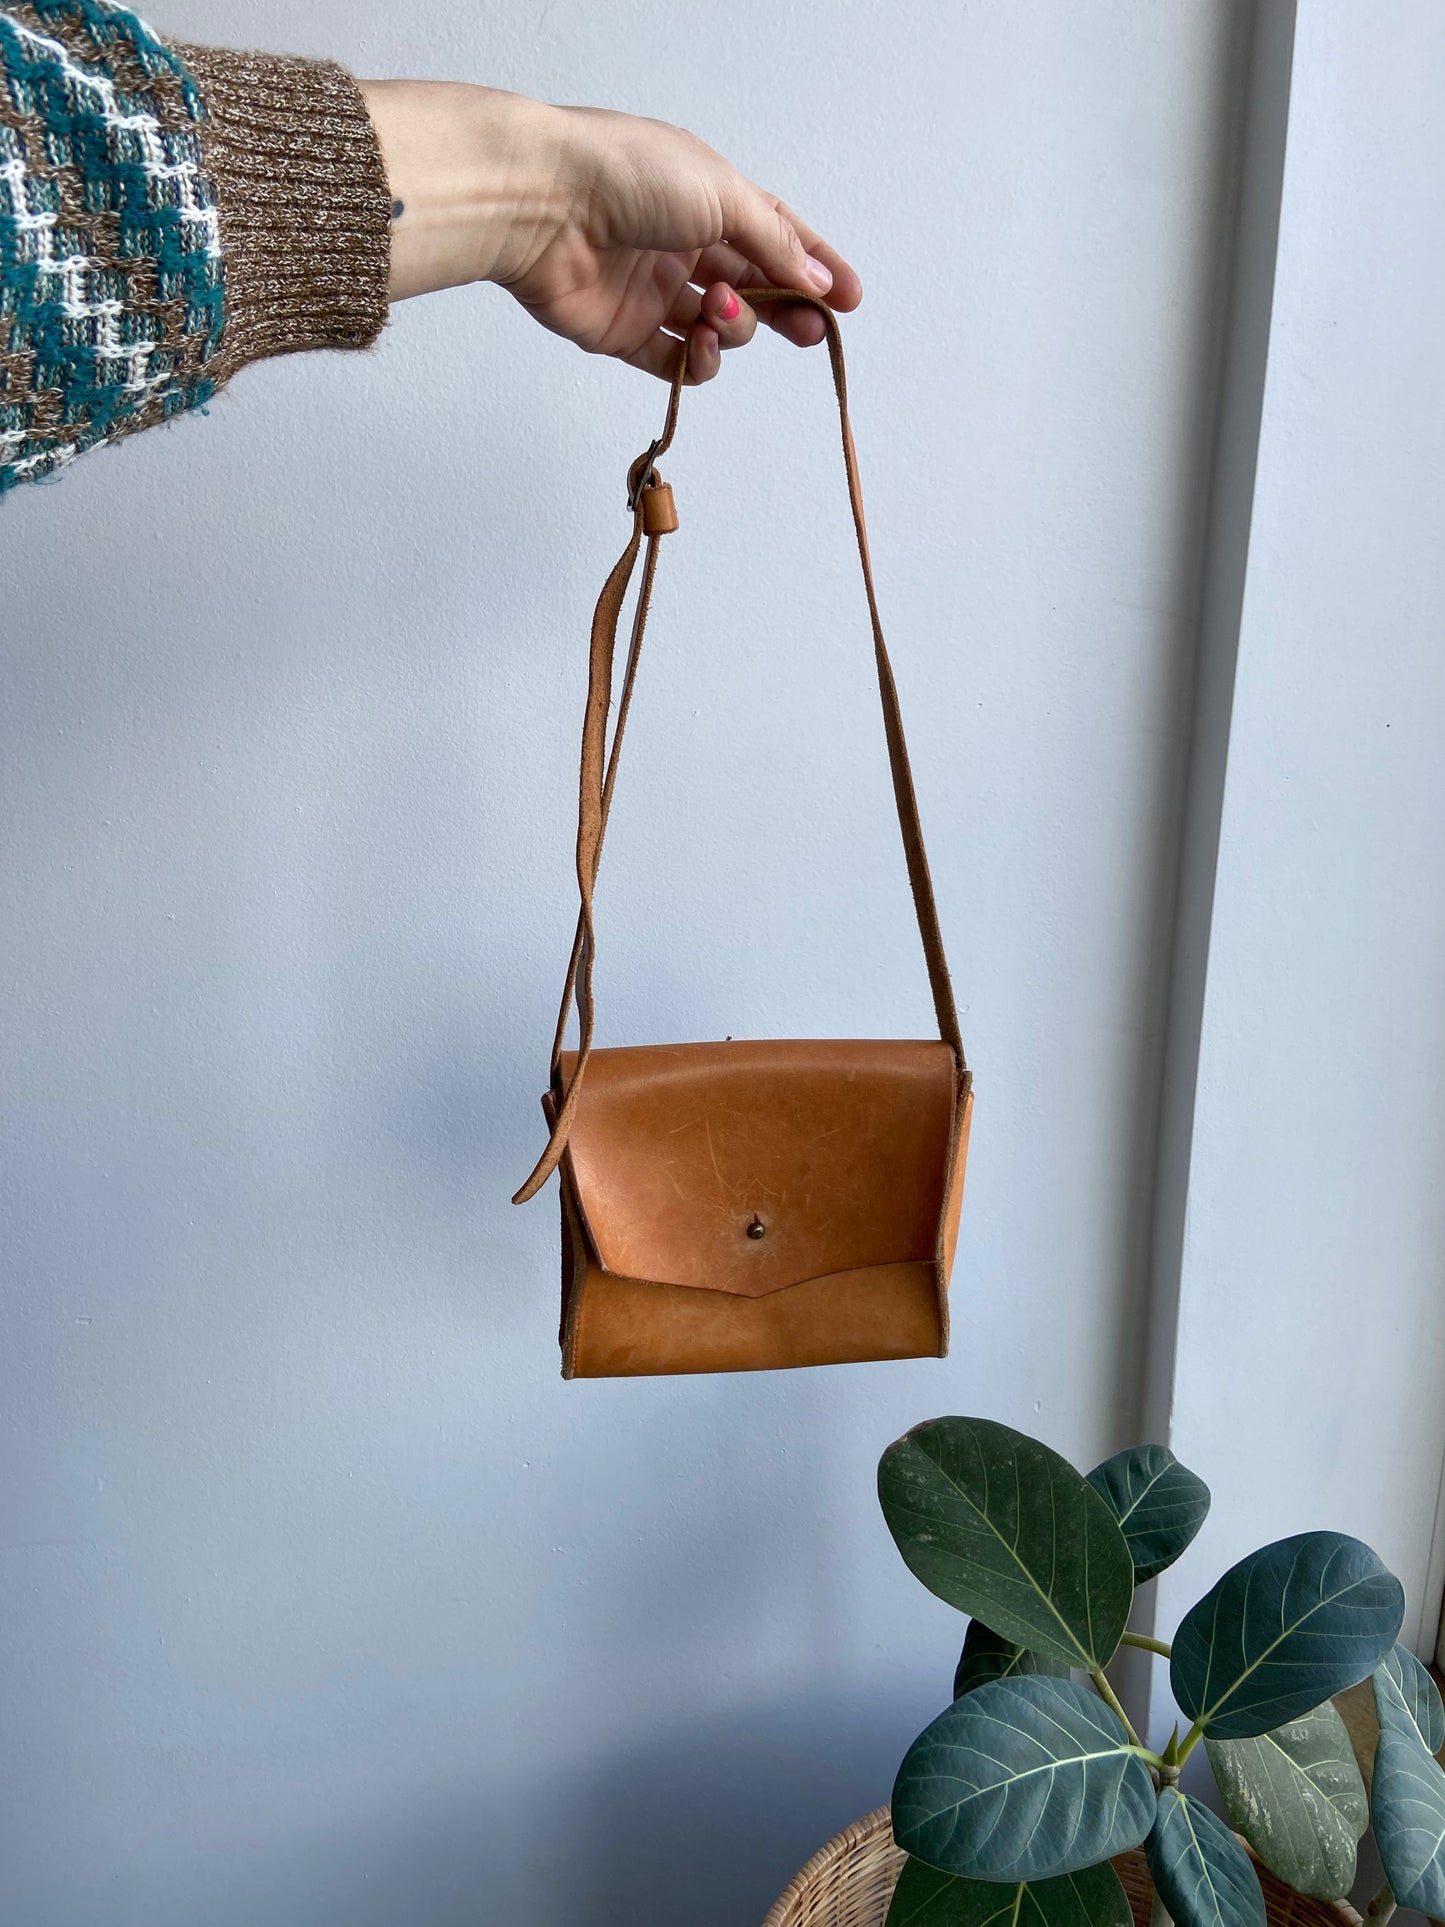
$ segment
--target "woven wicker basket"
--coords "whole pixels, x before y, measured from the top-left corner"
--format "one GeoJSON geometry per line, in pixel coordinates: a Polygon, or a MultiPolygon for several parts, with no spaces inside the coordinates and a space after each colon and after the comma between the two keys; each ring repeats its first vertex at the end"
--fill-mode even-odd
{"type": "MultiPolygon", "coordinates": [[[[890,1810],[885,1806],[845,1829],[815,1855],[789,1885],[768,1914],[763,1927],[883,1927],[893,1889],[905,1857],[892,1840],[890,1810]]],[[[1344,1903],[1331,1904],[1300,1897],[1259,1866],[1270,1927],[1363,1927],[1358,1914],[1344,1903]]],[[[1132,1904],[1137,1927],[1148,1927],[1151,1897],[1142,1850],[1121,1857],[1114,1863],[1132,1904]]]]}

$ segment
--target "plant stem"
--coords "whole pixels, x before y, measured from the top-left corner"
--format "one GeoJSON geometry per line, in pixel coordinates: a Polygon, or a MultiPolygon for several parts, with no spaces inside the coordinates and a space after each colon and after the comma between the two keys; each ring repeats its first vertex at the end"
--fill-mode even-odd
{"type": "Polygon", "coordinates": [[[1377,1927],[1390,1920],[1397,1910],[1397,1902],[1387,1881],[1369,1904],[1365,1918],[1368,1923],[1375,1923],[1377,1927]]]}
{"type": "Polygon", "coordinates": [[[1172,1646],[1142,1634],[1126,1631],[1121,1635],[1121,1643],[1145,1650],[1166,1658],[1172,1658],[1172,1646]]]}
{"type": "MultiPolygon", "coordinates": [[[[1177,1787],[1180,1776],[1179,1767],[1172,1762],[1175,1749],[1172,1739],[1159,1773],[1160,1788],[1177,1787]]],[[[1150,1919],[1150,1927],[1174,1927],[1174,1922],[1156,1886],[1153,1890],[1153,1902],[1150,1919]]],[[[1177,1741],[1177,1726],[1174,1737],[1177,1741]]]]}
{"type": "Polygon", "coordinates": [[[1181,1765],[1191,1752],[1195,1746],[1203,1736],[1203,1732],[1197,1723],[1192,1725],[1185,1737],[1178,1747],[1178,1760],[1181,1765]]]}
{"type": "Polygon", "coordinates": [[[1102,1669],[1092,1669],[1090,1676],[1101,1696],[1120,1720],[1124,1727],[1133,1746],[1142,1750],[1142,1744],[1123,1707],[1106,1678],[1102,1669]]]}

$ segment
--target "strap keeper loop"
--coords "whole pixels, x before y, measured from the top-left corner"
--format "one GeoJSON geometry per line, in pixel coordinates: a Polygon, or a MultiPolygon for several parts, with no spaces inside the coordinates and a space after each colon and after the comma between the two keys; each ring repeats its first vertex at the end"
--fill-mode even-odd
{"type": "Polygon", "coordinates": [[[657,478],[653,470],[653,482],[642,491],[642,523],[644,534],[650,537],[674,531],[679,527],[678,516],[671,486],[657,478]]]}

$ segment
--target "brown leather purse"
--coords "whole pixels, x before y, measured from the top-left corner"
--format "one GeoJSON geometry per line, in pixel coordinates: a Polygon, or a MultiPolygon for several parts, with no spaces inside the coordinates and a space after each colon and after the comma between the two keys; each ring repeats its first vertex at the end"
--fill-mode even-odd
{"type": "Polygon", "coordinates": [[[581,905],[551,1056],[551,1087],[541,1101],[552,1133],[545,1151],[513,1202],[527,1202],[560,1166],[562,1223],[562,1349],[564,1378],[766,1369],[947,1354],[947,1291],[959,1221],[973,1098],[927,864],[894,680],[877,612],[836,315],[815,295],[772,287],[739,290],[744,301],[806,300],[823,314],[841,419],[844,455],[870,618],[895,799],[940,1035],[938,1041],[838,1040],[696,1042],[593,1049],[593,893],[661,540],[678,526],[671,490],[653,466],[674,438],[686,360],[681,347],[663,432],[628,470],[632,539],[605,584],[593,619],[582,749],[576,867],[581,905]],[[643,571],[610,752],[605,743],[620,609],[645,539],[643,571]],[[562,1048],[574,994],[581,1024],[578,1051],[562,1048]]]}

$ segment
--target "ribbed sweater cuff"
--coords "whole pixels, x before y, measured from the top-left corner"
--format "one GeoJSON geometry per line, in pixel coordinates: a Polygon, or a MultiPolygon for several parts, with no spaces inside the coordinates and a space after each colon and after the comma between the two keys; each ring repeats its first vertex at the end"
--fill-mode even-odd
{"type": "Polygon", "coordinates": [[[246,362],[305,349],[365,347],[375,340],[386,320],[390,246],[390,195],[377,138],[356,83],[344,68],[333,62],[178,44],[174,49],[195,77],[207,110],[199,126],[203,170],[215,187],[224,270],[226,324],[221,346],[206,372],[224,379],[246,362]]]}

